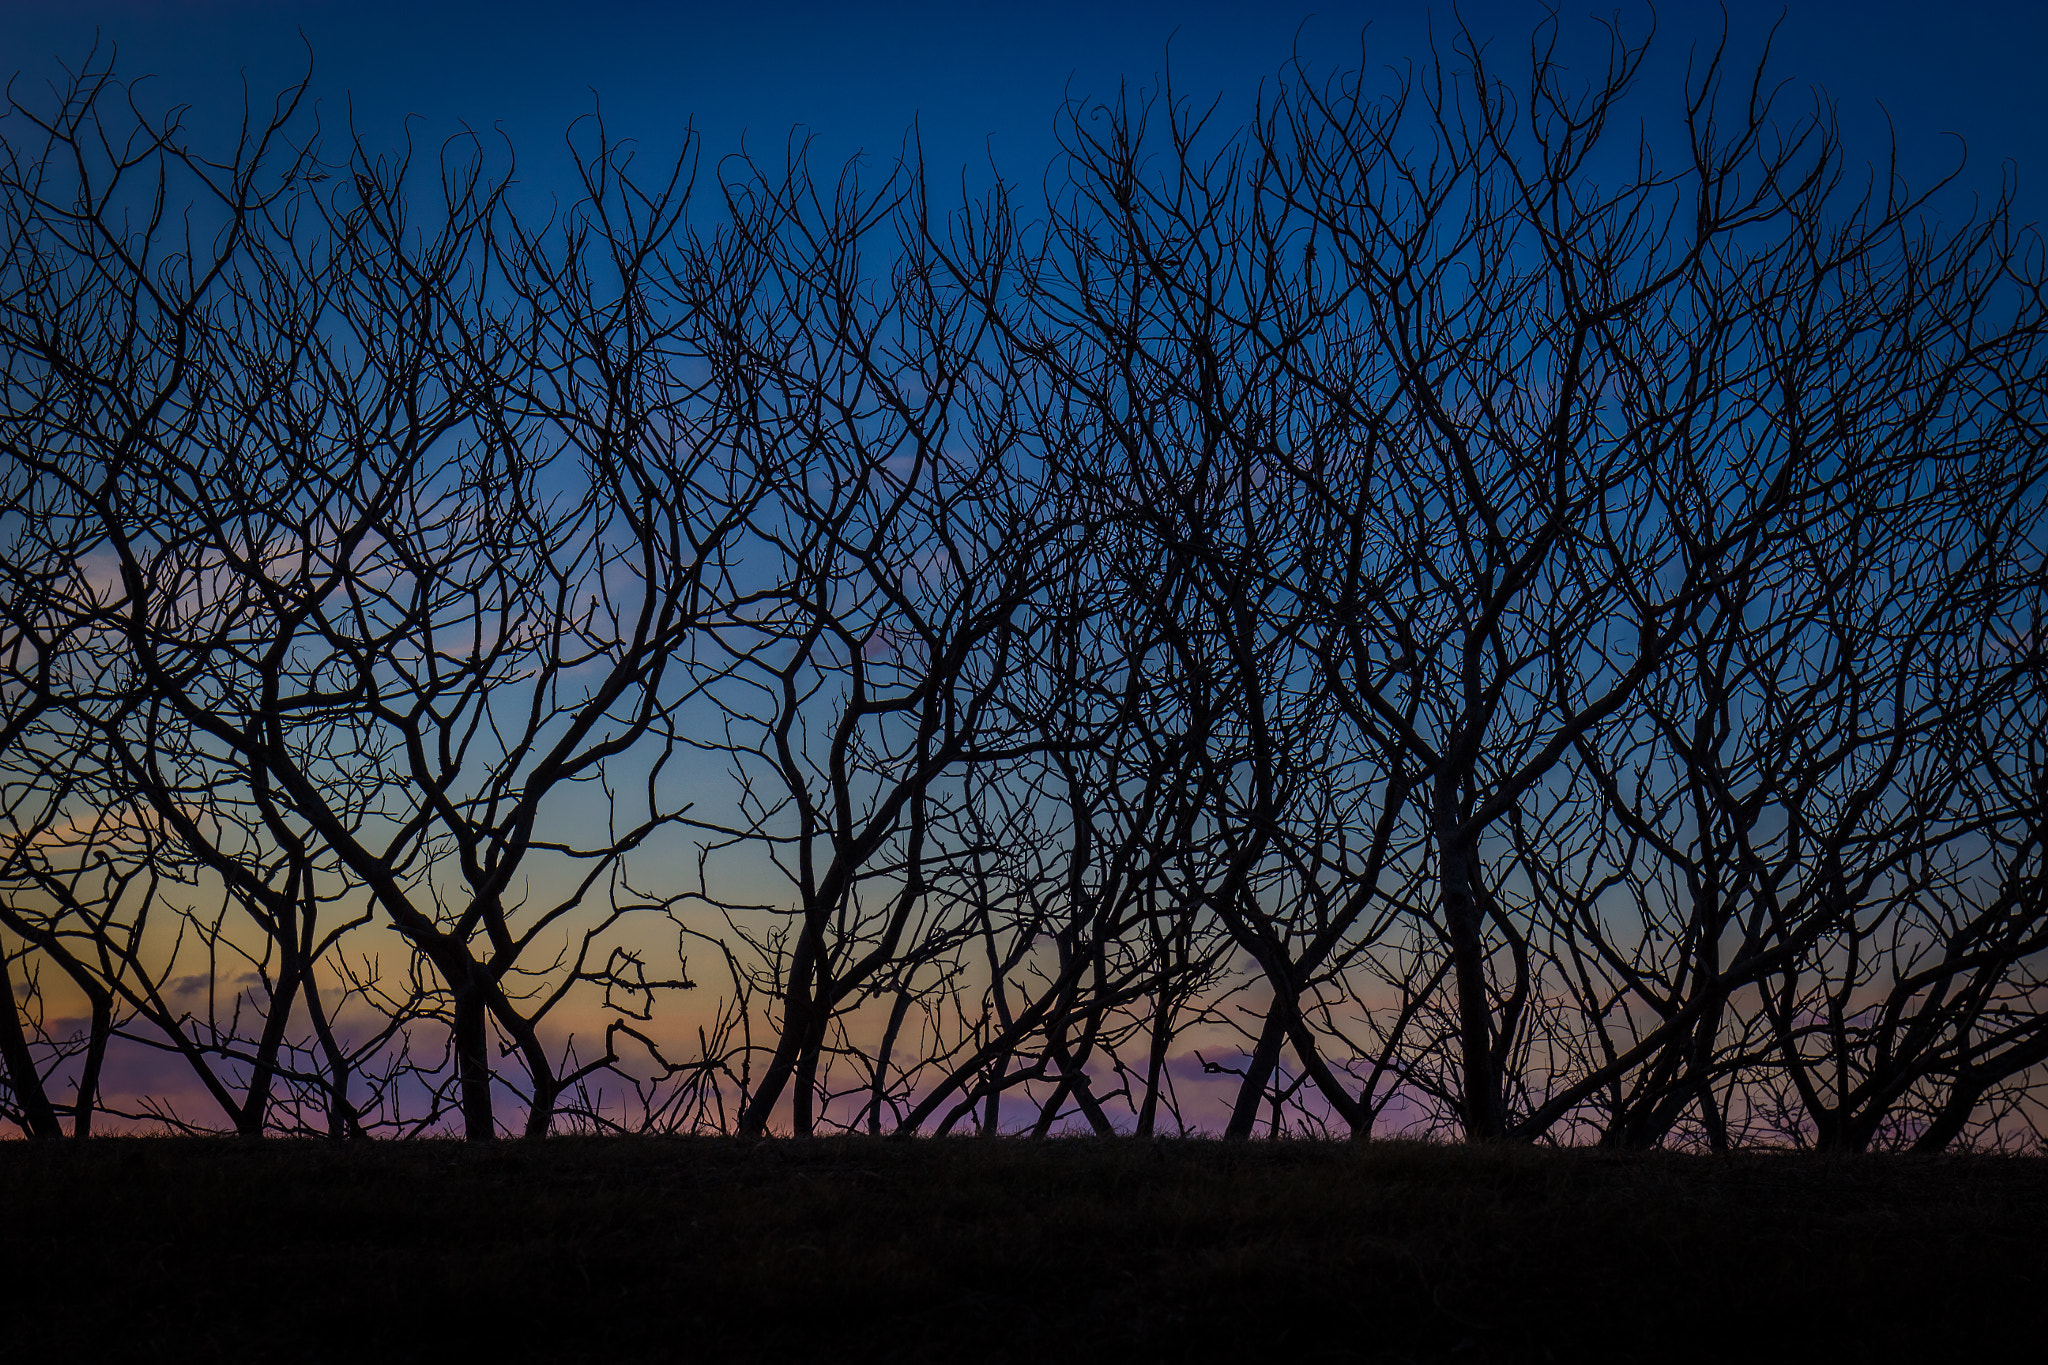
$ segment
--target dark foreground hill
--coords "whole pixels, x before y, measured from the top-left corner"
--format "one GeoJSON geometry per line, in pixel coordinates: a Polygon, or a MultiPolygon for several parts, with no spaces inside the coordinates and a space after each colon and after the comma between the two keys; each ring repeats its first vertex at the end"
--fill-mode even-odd
{"type": "Polygon", "coordinates": [[[2041,1159],[1646,1155],[1385,1145],[937,1141],[564,1140],[476,1149],[430,1142],[362,1146],[119,1138],[61,1147],[0,1144],[0,1358],[12,1361],[918,1360],[1480,1360],[1803,1361],[2040,1357],[2048,1293],[2048,1162],[2041,1159]]]}

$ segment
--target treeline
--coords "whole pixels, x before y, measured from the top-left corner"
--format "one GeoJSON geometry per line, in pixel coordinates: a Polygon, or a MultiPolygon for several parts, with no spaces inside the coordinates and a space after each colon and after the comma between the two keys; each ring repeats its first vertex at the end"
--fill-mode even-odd
{"type": "Polygon", "coordinates": [[[1505,65],[1470,35],[1398,72],[1287,70],[1240,127],[1166,89],[1066,109],[1044,190],[949,191],[910,154],[895,164],[636,156],[594,117],[571,129],[575,194],[542,198],[486,139],[388,151],[320,136],[302,85],[213,148],[100,64],[3,120],[0,643],[0,1119],[35,1137],[90,1133],[96,1118],[247,1135],[667,1131],[1416,1133],[1639,1146],[2038,1144],[2048,1056],[2043,554],[2048,415],[2042,248],[2003,192],[1959,216],[1950,182],[1916,189],[1847,155],[1829,108],[1708,52],[1677,82],[1645,79],[1648,45],[1619,37],[1568,67],[1551,32],[1505,65]],[[114,1064],[186,1073],[203,1105],[115,1101],[102,1080],[114,1064]]]}

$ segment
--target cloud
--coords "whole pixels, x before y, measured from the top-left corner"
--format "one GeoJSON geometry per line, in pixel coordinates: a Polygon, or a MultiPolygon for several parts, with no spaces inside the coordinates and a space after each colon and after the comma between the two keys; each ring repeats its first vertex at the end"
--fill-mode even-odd
{"type": "Polygon", "coordinates": [[[171,998],[182,1001],[204,996],[211,990],[222,996],[231,996],[245,989],[260,991],[263,987],[263,978],[259,973],[251,971],[237,976],[217,979],[210,973],[191,974],[174,978],[168,983],[166,992],[171,998]]]}

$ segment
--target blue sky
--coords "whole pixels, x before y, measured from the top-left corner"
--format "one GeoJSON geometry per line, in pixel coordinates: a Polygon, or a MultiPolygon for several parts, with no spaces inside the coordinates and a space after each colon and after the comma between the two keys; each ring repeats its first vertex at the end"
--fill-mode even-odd
{"type": "MultiPolygon", "coordinates": [[[[778,150],[793,123],[814,129],[824,152],[893,155],[914,116],[936,165],[995,162],[1011,178],[1034,181],[1050,153],[1053,118],[1064,91],[1100,97],[1122,77],[1148,81],[1171,59],[1177,85],[1191,93],[1223,93],[1230,120],[1297,47],[1320,68],[1355,59],[1362,27],[1371,60],[1393,62],[1422,52],[1432,20],[1442,29],[1450,6],[1313,0],[1288,3],[1071,4],[565,3],[346,0],[0,0],[0,70],[46,81],[60,56],[77,61],[98,33],[120,44],[122,71],[161,76],[160,97],[225,110],[243,73],[258,89],[280,85],[303,65],[302,30],[315,55],[317,88],[330,115],[349,106],[373,137],[390,138],[404,114],[419,114],[423,134],[502,123],[535,174],[545,176],[562,127],[600,95],[613,128],[657,149],[673,147],[683,123],[693,118],[715,154],[733,150],[743,133],[756,150],[778,150]]],[[[1750,48],[1783,13],[1777,70],[1786,80],[1822,85],[1837,99],[1861,157],[1874,155],[1888,109],[1916,179],[1955,156],[1948,131],[1969,139],[1972,188],[1990,188],[2005,158],[2020,163],[2025,217],[2044,218],[2048,88],[2038,69],[2048,46],[2048,5],[1981,0],[1928,4],[1888,0],[1730,0],[1730,28],[1750,48]]],[[[1466,0],[1459,9],[1474,26],[1518,47],[1546,7],[1535,0],[1466,0]]],[[[1716,7],[1666,3],[1658,20],[1670,55],[1720,24],[1716,7]]],[[[1612,3],[1563,10],[1568,20],[1615,12],[1612,3]]],[[[1648,8],[1623,4],[1622,15],[1640,25],[1648,8]]]]}

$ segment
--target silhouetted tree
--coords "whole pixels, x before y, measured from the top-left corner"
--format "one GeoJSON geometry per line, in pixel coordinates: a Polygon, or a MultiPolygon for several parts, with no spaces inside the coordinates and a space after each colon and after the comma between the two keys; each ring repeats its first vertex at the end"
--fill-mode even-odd
{"type": "MultiPolygon", "coordinates": [[[[1231,1090],[1223,1133],[1454,1131],[1474,1140],[1939,1147],[1985,1137],[2035,1101],[2048,1054],[2043,1015],[2044,258],[2006,191],[1964,215],[1888,170],[1856,172],[1825,101],[1800,102],[1722,43],[1654,80],[1649,39],[1547,23],[1510,59],[1467,27],[1391,78],[1291,64],[1238,128],[1162,85],[1067,109],[1043,206],[1008,184],[953,203],[912,152],[889,167],[733,157],[698,194],[694,143],[650,174],[593,117],[572,127],[569,206],[533,210],[500,153],[466,134],[427,156],[323,139],[297,85],[212,154],[100,66],[7,117],[1,225],[0,586],[0,1114],[33,1136],[89,1132],[111,1047],[176,1053],[238,1133],[612,1128],[981,1133],[1189,1129],[1174,1072],[1190,1063],[1231,1090]],[[702,1019],[676,1024],[692,944],[728,983],[702,1019]]],[[[152,1101],[129,1117],[211,1128],[152,1101]]]]}

